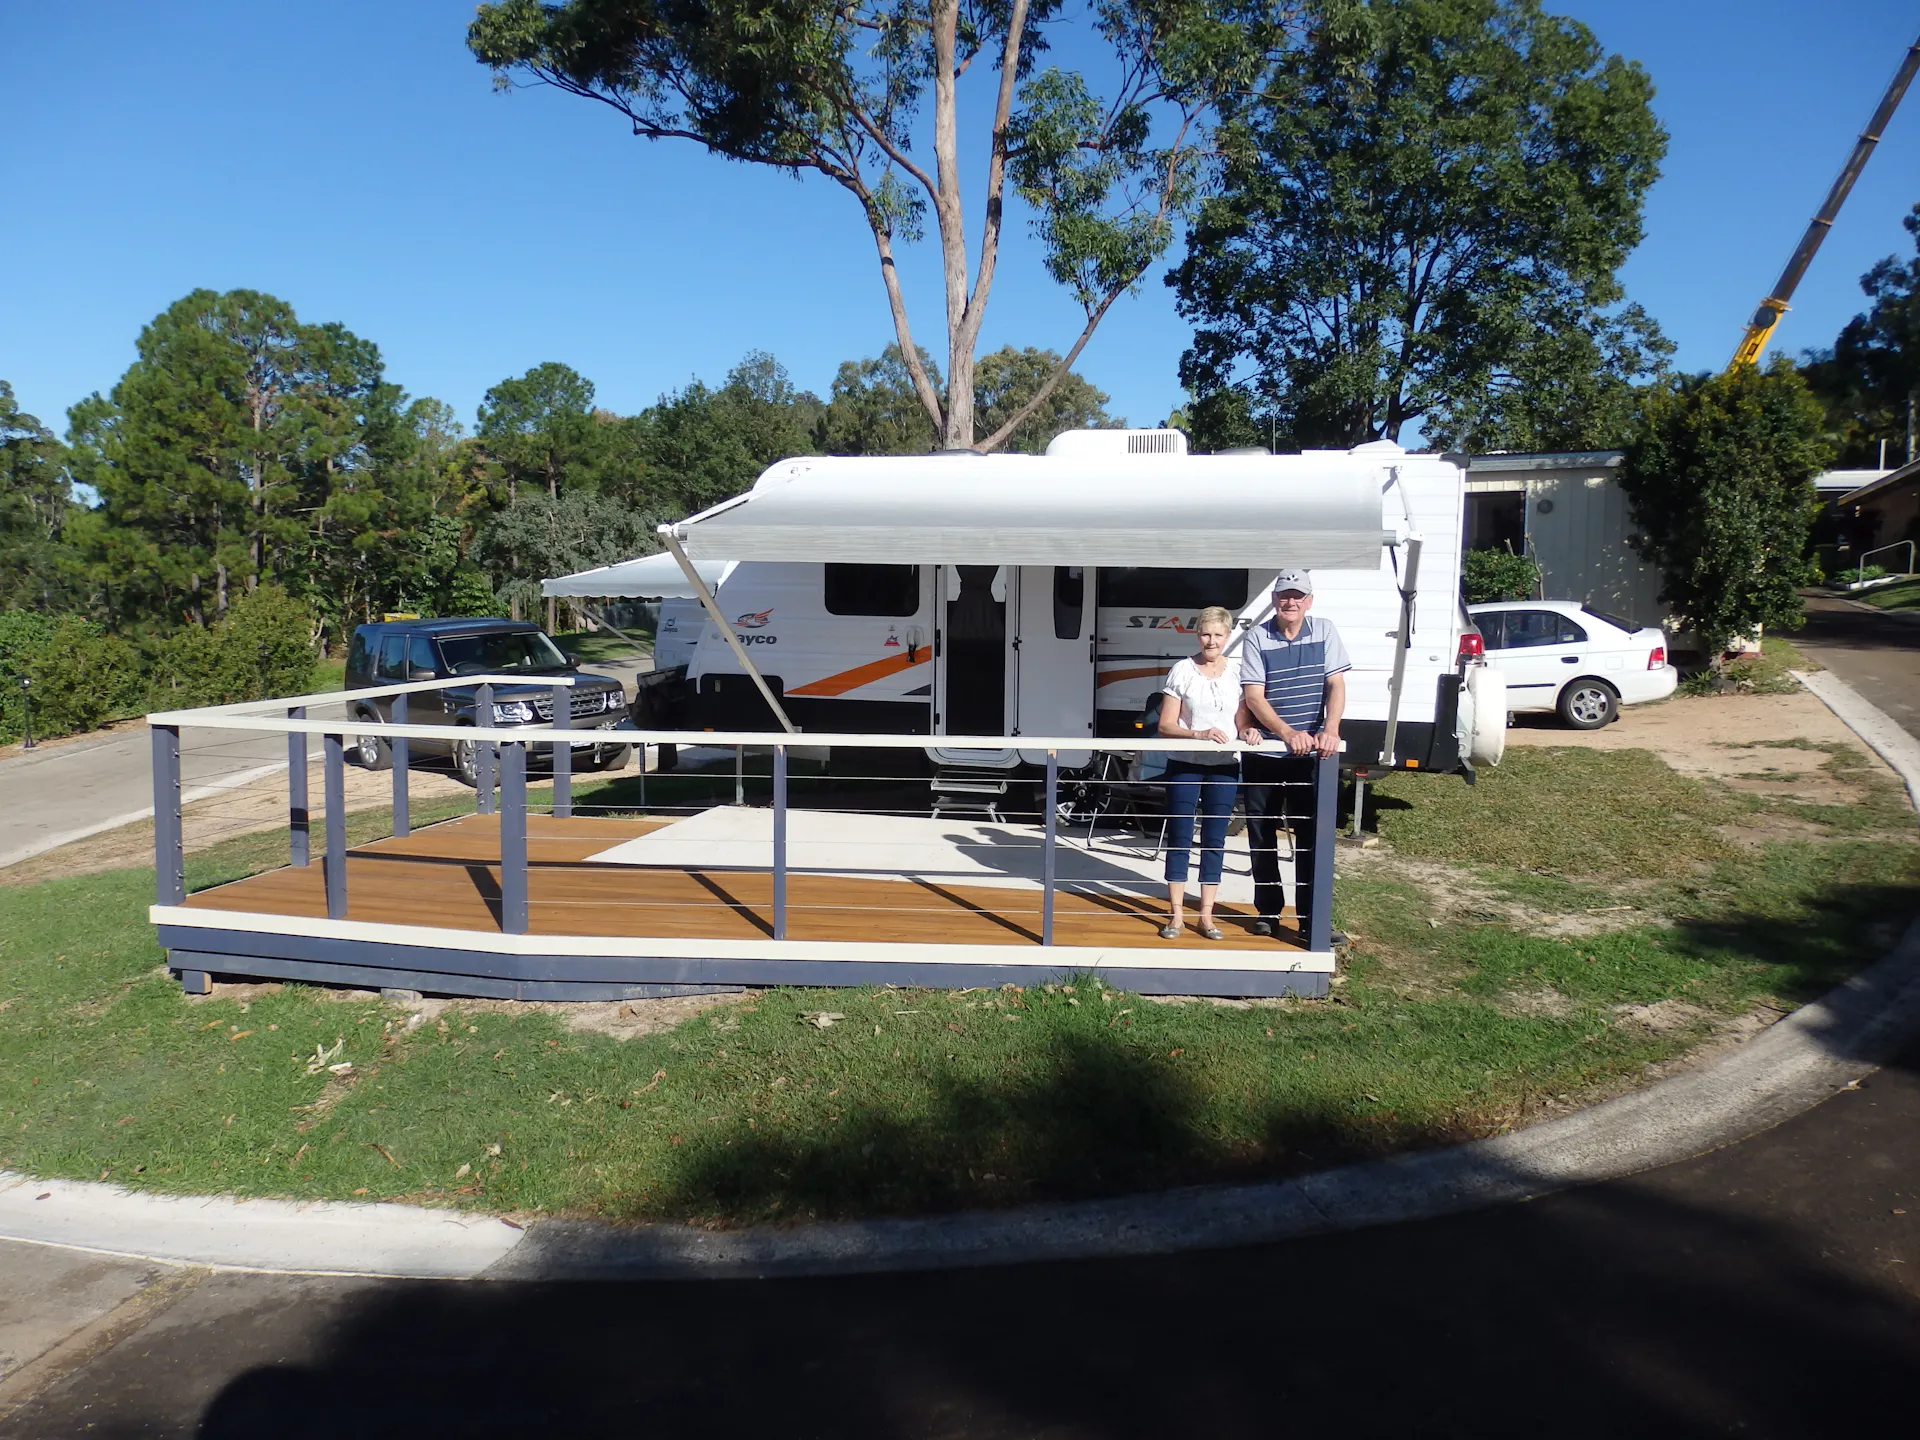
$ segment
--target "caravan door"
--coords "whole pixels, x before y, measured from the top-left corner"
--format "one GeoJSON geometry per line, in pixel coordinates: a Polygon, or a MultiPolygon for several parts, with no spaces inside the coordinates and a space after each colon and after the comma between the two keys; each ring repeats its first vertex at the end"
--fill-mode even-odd
{"type": "MultiPolygon", "coordinates": [[[[1050,737],[1091,736],[1094,728],[1095,684],[1094,637],[1095,615],[1094,570],[1076,566],[1023,566],[1018,571],[1015,609],[1015,734],[1050,737]]],[[[1064,768],[1087,766],[1092,750],[1060,750],[1057,761],[1064,768]]],[[[1019,758],[1030,764],[1045,765],[1045,749],[1022,749],[1019,758]]]]}
{"type": "MultiPolygon", "coordinates": [[[[935,735],[990,735],[1011,733],[1014,724],[1013,693],[1015,679],[1009,622],[1017,613],[1017,570],[990,565],[939,565],[937,572],[935,597],[936,651],[934,709],[935,735]]],[[[1012,750],[934,747],[931,752],[939,763],[1009,768],[1019,762],[1012,750]]]]}

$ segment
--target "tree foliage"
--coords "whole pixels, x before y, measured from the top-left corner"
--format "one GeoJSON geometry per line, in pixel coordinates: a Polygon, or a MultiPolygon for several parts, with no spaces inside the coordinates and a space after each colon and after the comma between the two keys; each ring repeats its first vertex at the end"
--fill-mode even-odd
{"type": "Polygon", "coordinates": [[[19,409],[10,383],[0,379],[0,608],[23,607],[49,612],[71,604],[76,577],[67,532],[75,507],[65,466],[65,448],[36,417],[19,409]]]}
{"type": "Polygon", "coordinates": [[[1898,255],[1885,257],[1860,278],[1861,287],[1869,299],[1869,309],[1853,318],[1842,330],[1831,350],[1811,354],[1803,373],[1827,406],[1830,426],[1839,450],[1837,464],[1865,467],[1878,464],[1881,441],[1887,441],[1890,454],[1904,460],[1909,404],[1920,403],[1920,205],[1916,205],[1902,223],[1915,242],[1916,256],[1903,262],[1898,255]]]}
{"type": "Polygon", "coordinates": [[[781,458],[814,452],[813,432],[822,406],[815,396],[795,389],[784,367],[769,353],[749,352],[716,390],[695,378],[680,391],[665,396],[633,421],[644,477],[641,493],[627,493],[628,504],[691,513],[746,490],[768,465],[781,458]]]}
{"type": "MultiPolygon", "coordinates": [[[[500,0],[480,6],[467,45],[503,86],[520,76],[604,104],[620,114],[637,137],[694,141],[716,156],[826,177],[850,193],[867,223],[895,326],[897,350],[929,422],[949,449],[976,444],[975,354],[999,256],[1009,184],[1029,209],[1047,270],[1082,306],[1085,327],[1028,405],[1037,412],[1111,306],[1164,253],[1197,174],[1208,102],[1246,71],[1248,55],[1286,35],[1291,4],[1224,5],[1193,0],[1096,0],[1092,14],[1112,84],[1099,91],[1086,73],[1036,65],[1053,27],[1079,18],[1058,0],[789,0],[770,7],[753,0],[568,0],[500,0]],[[919,359],[897,266],[897,244],[919,240],[929,211],[936,230],[946,307],[946,384],[919,359]],[[976,261],[967,252],[957,95],[974,65],[995,74],[989,121],[982,134],[983,203],[976,261]]],[[[1024,411],[1008,415],[979,442],[984,450],[1004,444],[1028,418],[1024,411]]]]}
{"type": "Polygon", "coordinates": [[[1829,461],[1821,406],[1788,362],[1779,356],[1766,371],[1746,365],[1731,373],[1656,387],[1647,398],[1643,430],[1628,446],[1620,475],[1638,534],[1632,538],[1641,555],[1663,571],[1662,598],[1714,656],[1755,626],[1792,627],[1804,614],[1795,588],[1809,579],[1803,555],[1818,505],[1811,478],[1829,461]]]}
{"type": "Polygon", "coordinates": [[[1232,108],[1220,133],[1224,184],[1201,207],[1185,261],[1168,277],[1196,334],[1180,365],[1201,437],[1209,442],[1347,446],[1399,434],[1417,420],[1430,442],[1464,448],[1561,448],[1613,443],[1623,437],[1631,415],[1630,383],[1657,370],[1669,349],[1640,308],[1624,303],[1614,274],[1641,236],[1641,208],[1667,144],[1650,108],[1651,84],[1637,65],[1606,53],[1583,24],[1543,13],[1537,0],[1374,0],[1356,17],[1342,7],[1305,44],[1279,50],[1250,95],[1232,108]]]}
{"type": "Polygon", "coordinates": [[[654,531],[659,517],[632,510],[613,498],[587,490],[572,490],[553,497],[538,491],[527,491],[489,520],[475,539],[472,556],[487,575],[500,602],[525,617],[536,613],[541,601],[541,580],[650,553],[660,548],[654,531]]]}

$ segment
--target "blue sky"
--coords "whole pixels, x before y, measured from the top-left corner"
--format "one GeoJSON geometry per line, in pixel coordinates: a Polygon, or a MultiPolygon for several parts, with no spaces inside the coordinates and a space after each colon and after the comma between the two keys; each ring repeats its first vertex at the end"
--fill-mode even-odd
{"type": "MultiPolygon", "coordinates": [[[[892,337],[870,242],[856,209],[838,188],[711,159],[689,146],[637,142],[603,108],[542,90],[498,96],[462,44],[470,0],[39,4],[6,0],[0,11],[0,132],[9,138],[7,202],[0,220],[0,370],[28,409],[62,430],[67,406],[122,374],[142,324],[194,286],[275,292],[310,320],[337,320],[380,344],[396,382],[452,402],[466,422],[489,384],[550,358],[571,364],[597,383],[601,404],[631,412],[696,375],[716,382],[747,349],[772,350],[801,385],[824,394],[840,360],[877,353],[892,337]]],[[[1560,0],[1608,46],[1648,67],[1672,147],[1624,282],[1677,343],[1683,368],[1719,368],[1829,183],[1917,27],[1912,5],[1887,0],[1560,0]]],[[[1792,350],[1826,343],[1862,304],[1857,277],[1880,256],[1913,249],[1899,222],[1920,196],[1920,94],[1899,113],[1785,320],[1780,343],[1792,350]]],[[[1136,423],[1155,423],[1181,400],[1174,367],[1188,335],[1157,275],[1112,311],[1079,367],[1136,423]]],[[[1020,229],[1009,233],[983,341],[1065,348],[1079,327],[1078,309],[1039,272],[1036,252],[1020,229]]],[[[935,254],[925,245],[903,259],[918,336],[939,354],[945,343],[935,254]]]]}

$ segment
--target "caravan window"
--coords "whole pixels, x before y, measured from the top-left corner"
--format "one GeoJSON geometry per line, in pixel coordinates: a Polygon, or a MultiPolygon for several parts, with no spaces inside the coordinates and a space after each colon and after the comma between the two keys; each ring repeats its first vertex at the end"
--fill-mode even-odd
{"type": "Polygon", "coordinates": [[[1083,567],[1056,566],[1053,570],[1053,626],[1056,639],[1077,639],[1081,636],[1085,596],[1085,576],[1083,567]]]}
{"type": "Polygon", "coordinates": [[[1128,567],[1099,569],[1097,582],[1098,604],[1103,607],[1150,608],[1179,611],[1196,611],[1212,604],[1238,611],[1248,599],[1248,573],[1245,569],[1128,567]]]}
{"type": "Polygon", "coordinates": [[[918,565],[854,564],[827,563],[825,567],[825,609],[831,615],[905,617],[917,614],[920,608],[920,579],[918,565]]]}

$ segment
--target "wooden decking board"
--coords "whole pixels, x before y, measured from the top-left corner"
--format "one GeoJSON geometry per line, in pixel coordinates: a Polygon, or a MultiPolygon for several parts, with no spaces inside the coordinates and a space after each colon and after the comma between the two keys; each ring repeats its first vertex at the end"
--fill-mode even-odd
{"type": "MultiPolygon", "coordinates": [[[[590,855],[667,822],[529,816],[529,921],[532,934],[764,940],[772,934],[772,877],[769,873],[579,863],[590,855]]],[[[1040,942],[1041,896],[1033,890],[797,874],[788,878],[788,939],[1031,946],[1040,942]]],[[[498,932],[500,890],[497,816],[472,816],[350,851],[347,866],[348,918],[354,921],[498,932]]],[[[1054,939],[1058,945],[1206,949],[1226,955],[1235,950],[1299,950],[1292,937],[1259,940],[1234,922],[1252,918],[1246,906],[1217,906],[1228,939],[1209,943],[1189,929],[1175,942],[1157,939],[1165,902],[1144,896],[1083,893],[1062,888],[1056,895],[1054,939]]],[[[200,892],[185,901],[187,908],[326,918],[324,871],[318,859],[306,868],[287,867],[200,892]]]]}

